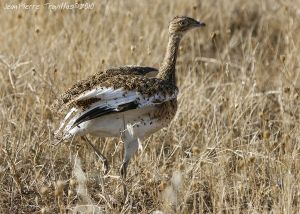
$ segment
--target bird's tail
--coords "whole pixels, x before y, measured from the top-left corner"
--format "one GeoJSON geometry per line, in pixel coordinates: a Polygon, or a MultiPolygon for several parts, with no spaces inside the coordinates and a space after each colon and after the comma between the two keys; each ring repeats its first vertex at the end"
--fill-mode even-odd
{"type": "Polygon", "coordinates": [[[59,128],[54,132],[54,135],[57,140],[64,140],[68,139],[73,136],[68,132],[69,130],[69,124],[72,119],[71,115],[77,111],[77,109],[76,108],[72,108],[66,115],[65,117],[60,124],[59,128]]]}

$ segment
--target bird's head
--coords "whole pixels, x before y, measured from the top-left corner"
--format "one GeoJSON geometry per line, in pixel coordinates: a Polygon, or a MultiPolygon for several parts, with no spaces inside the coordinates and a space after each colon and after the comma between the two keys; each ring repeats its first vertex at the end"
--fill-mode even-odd
{"type": "Polygon", "coordinates": [[[169,28],[169,32],[172,36],[173,35],[183,36],[184,34],[185,33],[191,29],[195,28],[204,27],[206,23],[200,22],[192,18],[184,16],[176,16],[170,23],[169,28]]]}

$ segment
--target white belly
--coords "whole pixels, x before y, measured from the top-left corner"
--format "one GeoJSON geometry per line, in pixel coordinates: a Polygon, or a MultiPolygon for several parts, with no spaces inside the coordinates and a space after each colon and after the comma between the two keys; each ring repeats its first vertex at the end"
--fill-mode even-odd
{"type": "Polygon", "coordinates": [[[75,127],[68,132],[72,136],[77,135],[81,135],[90,134],[102,137],[119,137],[121,132],[125,130],[128,124],[132,124],[134,135],[140,139],[146,137],[162,128],[167,124],[163,122],[157,118],[155,119],[151,118],[151,112],[155,111],[154,107],[149,107],[144,109],[137,109],[129,111],[118,113],[111,114],[94,119],[84,122],[75,127]]]}

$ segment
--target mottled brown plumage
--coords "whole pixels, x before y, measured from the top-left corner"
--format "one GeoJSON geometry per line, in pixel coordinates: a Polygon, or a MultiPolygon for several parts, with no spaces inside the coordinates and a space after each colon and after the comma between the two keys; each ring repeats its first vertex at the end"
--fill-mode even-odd
{"type": "Polygon", "coordinates": [[[85,102],[73,100],[77,97],[84,92],[98,87],[101,88],[107,88],[111,87],[115,89],[123,88],[127,91],[134,90],[144,95],[146,98],[156,93],[160,92],[165,95],[169,95],[173,93],[178,88],[174,84],[166,80],[158,78],[149,78],[135,75],[121,74],[116,75],[111,73],[99,73],[98,75],[94,75],[88,78],[77,83],[63,94],[56,102],[55,107],[57,110],[62,111],[71,106],[87,107],[82,104],[90,104],[99,100],[91,98],[90,100],[85,100],[85,102]]]}
{"type": "MultiPolygon", "coordinates": [[[[136,76],[138,78],[146,75],[152,72],[157,73],[158,69],[150,67],[140,66],[125,66],[121,67],[110,68],[104,71],[101,71],[88,77],[87,79],[79,81],[75,84],[58,98],[54,103],[51,108],[55,111],[62,112],[68,107],[76,105],[80,107],[84,108],[98,100],[99,99],[92,99],[83,101],[79,101],[74,104],[73,99],[80,95],[82,93],[97,87],[97,86],[104,87],[110,86],[111,87],[117,88],[123,83],[124,88],[129,89],[129,90],[133,88],[134,84],[130,83],[134,80],[132,78],[136,76]],[[120,79],[121,82],[117,83],[120,79]],[[130,81],[126,82],[126,80],[127,79],[130,81]]],[[[148,79],[142,78],[144,82],[148,79]]]]}
{"type": "Polygon", "coordinates": [[[171,100],[162,104],[161,105],[158,109],[154,114],[156,118],[162,118],[162,119],[165,123],[169,123],[172,120],[176,113],[177,109],[177,101],[178,100],[175,99],[171,100]]]}

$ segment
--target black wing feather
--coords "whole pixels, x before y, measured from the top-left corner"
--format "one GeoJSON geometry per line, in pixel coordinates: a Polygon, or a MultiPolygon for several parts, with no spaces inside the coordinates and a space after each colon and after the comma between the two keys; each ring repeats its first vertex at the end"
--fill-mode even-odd
{"type": "Polygon", "coordinates": [[[118,108],[114,108],[106,106],[104,107],[96,107],[87,112],[79,117],[74,123],[72,126],[72,128],[78,125],[83,122],[94,119],[99,117],[113,113],[120,112],[129,111],[127,110],[135,109],[138,107],[138,103],[135,101],[132,102],[124,104],[118,106],[118,108]]]}

